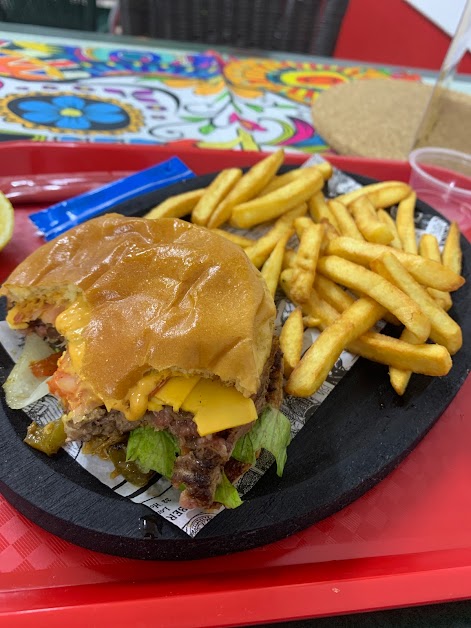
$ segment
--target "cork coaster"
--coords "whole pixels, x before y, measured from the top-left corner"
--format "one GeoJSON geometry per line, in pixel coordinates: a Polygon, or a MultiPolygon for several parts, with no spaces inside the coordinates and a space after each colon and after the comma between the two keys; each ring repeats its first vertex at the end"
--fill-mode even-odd
{"type": "MultiPolygon", "coordinates": [[[[312,115],[316,130],[329,145],[338,153],[365,157],[389,159],[406,159],[411,149],[415,135],[432,92],[432,86],[416,82],[392,79],[369,79],[344,83],[331,88],[322,93],[312,104],[312,115]]],[[[454,91],[446,90],[438,122],[430,133],[427,144],[454,149],[471,154],[471,96],[454,91]]]]}

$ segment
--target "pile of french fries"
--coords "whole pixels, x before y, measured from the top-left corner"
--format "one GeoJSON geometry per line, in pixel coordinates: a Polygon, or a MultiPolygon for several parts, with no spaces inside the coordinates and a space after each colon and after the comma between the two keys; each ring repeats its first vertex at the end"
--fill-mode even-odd
{"type": "Polygon", "coordinates": [[[388,366],[391,385],[400,396],[404,394],[412,373],[419,373],[431,376],[446,376],[452,365],[451,357],[462,345],[462,330],[447,312],[453,304],[450,293],[462,287],[460,235],[457,225],[452,222],[442,253],[435,235],[423,234],[418,246],[414,223],[416,194],[406,183],[395,181],[376,183],[332,199],[324,198],[324,183],[333,175],[329,162],[276,175],[284,160],[284,152],[279,150],[259,162],[245,173],[236,168],[224,169],[208,187],[169,198],[148,213],[147,218],[191,216],[192,222],[216,231],[243,248],[248,257],[261,272],[273,297],[279,285],[295,307],[283,326],[279,340],[283,351],[287,394],[303,397],[310,396],[320,387],[344,349],[388,366]],[[380,319],[403,327],[399,339],[372,330],[380,319]],[[223,225],[248,230],[262,223],[268,227],[262,237],[252,238],[222,229],[223,225]],[[303,336],[307,327],[316,327],[322,332],[302,356],[303,336]],[[395,220],[387,209],[397,205],[395,220]]]}

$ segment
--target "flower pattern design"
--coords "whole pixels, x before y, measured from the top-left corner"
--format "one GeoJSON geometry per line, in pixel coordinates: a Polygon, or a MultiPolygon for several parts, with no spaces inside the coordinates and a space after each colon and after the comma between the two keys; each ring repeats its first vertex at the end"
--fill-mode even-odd
{"type": "Polygon", "coordinates": [[[0,47],[0,141],[13,139],[164,144],[175,141],[190,141],[200,148],[242,150],[272,150],[276,146],[307,153],[323,152],[329,147],[312,125],[310,105],[318,94],[338,83],[375,78],[420,80],[420,75],[364,66],[344,66],[290,60],[239,58],[210,51],[204,54],[175,52],[153,49],[85,45],[80,40],[72,40],[66,45],[51,38],[48,42],[32,42],[27,39],[1,39],[0,47]]]}
{"type": "Polygon", "coordinates": [[[36,93],[23,96],[15,96],[8,98],[6,105],[8,118],[12,121],[21,122],[24,126],[32,128],[43,127],[60,132],[97,133],[120,133],[133,130],[137,130],[142,123],[142,114],[129,105],[109,99],[99,99],[93,96],[81,96],[65,93],[54,95],[42,93],[36,93]]]}
{"type": "Polygon", "coordinates": [[[23,112],[23,117],[30,122],[55,126],[66,129],[81,130],[89,130],[94,124],[105,125],[113,125],[127,121],[127,114],[117,105],[104,102],[90,102],[78,96],[60,96],[54,97],[49,101],[45,100],[26,100],[18,104],[18,108],[23,112]]]}

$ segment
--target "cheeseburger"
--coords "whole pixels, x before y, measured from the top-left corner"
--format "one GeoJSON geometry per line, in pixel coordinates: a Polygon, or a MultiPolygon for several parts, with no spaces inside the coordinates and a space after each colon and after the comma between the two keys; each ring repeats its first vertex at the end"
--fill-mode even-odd
{"type": "Polygon", "coordinates": [[[237,506],[232,483],[248,469],[263,446],[273,452],[281,469],[284,463],[289,436],[288,420],[276,410],[281,403],[282,372],[281,355],[274,332],[275,306],[263,279],[240,248],[214,232],[177,219],[150,220],[107,214],[77,227],[38,249],[14,270],[0,290],[7,297],[9,326],[29,334],[37,334],[56,349],[57,367],[48,381],[49,391],[60,400],[64,410],[61,425],[66,441],[83,441],[90,452],[113,459],[118,473],[134,465],[137,475],[157,473],[168,477],[181,492],[180,502],[183,507],[210,507],[215,501],[237,506]],[[125,456],[116,463],[118,450],[125,456]]]}

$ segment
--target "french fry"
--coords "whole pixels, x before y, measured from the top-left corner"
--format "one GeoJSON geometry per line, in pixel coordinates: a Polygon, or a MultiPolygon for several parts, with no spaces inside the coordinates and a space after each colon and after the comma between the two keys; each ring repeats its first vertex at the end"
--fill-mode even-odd
{"type": "Polygon", "coordinates": [[[360,196],[367,195],[370,200],[376,209],[389,207],[398,203],[411,193],[412,189],[408,184],[397,181],[387,181],[368,185],[337,197],[337,200],[347,206],[354,200],[360,196]]]}
{"type": "Polygon", "coordinates": [[[332,177],[333,171],[332,165],[327,161],[326,162],[325,160],[321,162],[312,166],[314,168],[318,169],[322,176],[324,180],[325,181],[326,181],[332,177]]]}
{"type": "Polygon", "coordinates": [[[330,209],[322,192],[323,191],[319,191],[310,198],[308,202],[309,213],[315,222],[320,223],[324,220],[326,220],[335,228],[338,233],[339,229],[339,225],[335,217],[330,209]]]}
{"type": "Polygon", "coordinates": [[[144,217],[148,219],[156,219],[166,217],[170,217],[181,218],[191,213],[191,212],[204,193],[207,188],[201,188],[173,196],[168,198],[157,206],[151,209],[144,217]]]}
{"type": "Polygon", "coordinates": [[[295,396],[306,397],[314,393],[323,383],[345,346],[360,336],[373,326],[378,320],[377,315],[378,311],[377,304],[371,299],[364,297],[356,301],[322,332],[303,356],[289,377],[286,387],[286,392],[295,396]]]}
{"type": "Polygon", "coordinates": [[[373,361],[403,370],[410,370],[415,373],[431,376],[446,376],[451,369],[452,361],[449,353],[445,347],[435,344],[424,344],[416,345],[375,332],[367,332],[359,338],[348,344],[347,349],[351,352],[373,361]]]}
{"type": "MultiPolygon", "coordinates": [[[[332,323],[339,316],[339,312],[333,307],[319,296],[315,288],[313,288],[307,302],[301,305],[302,312],[308,319],[310,318],[320,322],[319,328],[323,329],[332,323]]],[[[280,276],[280,284],[287,297],[291,299],[290,294],[292,279],[292,269],[285,269],[280,276]]],[[[378,303],[377,305],[377,312],[378,320],[382,317],[385,311],[378,303]]]]}
{"type": "Polygon", "coordinates": [[[348,208],[351,212],[357,226],[366,241],[383,244],[388,244],[394,239],[394,235],[390,228],[378,219],[375,208],[367,196],[363,195],[353,201],[348,208]]]}
{"type": "Polygon", "coordinates": [[[272,296],[274,297],[276,292],[282,267],[286,244],[294,233],[294,229],[289,229],[279,240],[261,269],[261,273],[265,280],[272,296]]]}
{"type": "Polygon", "coordinates": [[[395,248],[402,249],[402,244],[398,234],[396,224],[394,220],[389,213],[385,210],[380,208],[377,212],[378,219],[388,226],[393,234],[393,239],[389,244],[395,248]]]}
{"type": "Polygon", "coordinates": [[[324,237],[321,244],[321,251],[323,255],[329,241],[339,236],[339,233],[329,220],[325,219],[320,220],[319,224],[324,226],[324,237]]]}
{"type": "MultiPolygon", "coordinates": [[[[354,302],[355,298],[345,291],[342,287],[326,277],[318,273],[317,272],[314,283],[314,287],[317,291],[320,297],[321,297],[338,311],[342,312],[354,302]]],[[[383,318],[388,322],[394,325],[399,325],[400,321],[388,311],[384,310],[383,318]]]]}
{"type": "Polygon", "coordinates": [[[457,274],[461,275],[462,263],[462,253],[460,243],[460,234],[458,226],[456,222],[452,222],[443,248],[442,259],[443,265],[450,269],[457,274]]]}
{"type": "MultiPolygon", "coordinates": [[[[436,237],[431,234],[423,234],[419,243],[419,253],[422,257],[436,261],[441,263],[441,256],[438,242],[436,237]]],[[[447,292],[428,287],[427,291],[444,310],[447,311],[452,307],[452,300],[450,294],[447,292]]]]}
{"type": "Polygon", "coordinates": [[[322,320],[318,317],[310,316],[303,316],[303,321],[304,327],[309,328],[320,328],[322,324],[322,320]]]}
{"type": "Polygon", "coordinates": [[[327,249],[327,255],[336,255],[366,266],[374,259],[389,251],[396,256],[416,280],[423,285],[446,291],[455,291],[464,284],[465,280],[451,270],[432,260],[425,259],[417,255],[410,254],[388,246],[359,241],[354,239],[340,236],[329,242],[327,249]]]}
{"type": "Polygon", "coordinates": [[[247,248],[248,246],[252,246],[255,242],[255,240],[250,238],[233,233],[225,230],[219,229],[212,230],[228,240],[232,241],[233,243],[237,244],[243,248],[247,248]]]}
{"type": "Polygon", "coordinates": [[[242,176],[242,170],[238,168],[230,168],[221,171],[210,184],[206,189],[204,193],[194,208],[191,215],[191,221],[196,224],[204,226],[208,223],[210,217],[216,208],[240,179],[242,176]]]}
{"type": "Polygon", "coordinates": [[[272,228],[265,235],[260,238],[253,244],[245,249],[245,251],[251,261],[257,268],[261,268],[276,245],[278,241],[284,234],[292,229],[295,219],[304,215],[307,211],[307,204],[303,203],[289,211],[277,220],[272,228]]]}
{"type": "MultiPolygon", "coordinates": [[[[324,326],[329,324],[342,312],[346,310],[355,300],[354,298],[334,282],[318,273],[317,273],[314,283],[314,287],[308,302],[302,305],[303,313],[307,316],[318,318],[323,321],[324,326]]],[[[383,307],[377,304],[377,310],[378,320],[382,318],[395,325],[400,324],[396,317],[392,315],[383,307]]],[[[285,280],[282,286],[287,295],[289,292],[291,278],[289,275],[284,278],[285,280]]]]}
{"type": "Polygon", "coordinates": [[[328,166],[324,166],[324,164],[320,164],[304,168],[295,168],[281,175],[276,175],[261,191],[258,195],[260,197],[272,192],[288,184],[301,177],[305,176],[306,172],[311,172],[316,171],[320,173],[324,180],[330,177],[332,172],[332,167],[329,163],[328,166]],[[330,169],[330,174],[328,177],[327,175],[330,169]]]}
{"type": "Polygon", "coordinates": [[[421,236],[419,243],[419,253],[422,257],[436,261],[441,263],[441,256],[438,241],[436,237],[432,234],[426,233],[421,236]]]}
{"type": "Polygon", "coordinates": [[[207,226],[210,228],[215,228],[220,226],[230,218],[233,208],[237,205],[255,197],[269,182],[283,162],[284,156],[284,150],[280,149],[262,160],[250,168],[250,170],[242,176],[226,197],[216,208],[208,221],[207,226]]]}
{"type": "Polygon", "coordinates": [[[420,309],[417,303],[393,284],[379,275],[357,264],[334,255],[321,257],[318,262],[318,271],[323,275],[352,289],[357,290],[375,300],[400,320],[410,331],[419,336],[430,333],[430,322],[420,309]]]}
{"type": "Polygon", "coordinates": [[[246,228],[277,218],[299,204],[309,199],[314,193],[322,188],[323,184],[323,179],[319,171],[312,171],[279,189],[264,196],[247,202],[238,204],[232,208],[231,224],[236,227],[246,228]]]}
{"type": "Polygon", "coordinates": [[[290,315],[283,326],[280,336],[280,347],[283,353],[284,374],[288,377],[299,362],[302,352],[304,328],[302,313],[301,308],[297,307],[290,315]]]}
{"type": "Polygon", "coordinates": [[[314,224],[310,217],[304,216],[303,216],[295,219],[294,224],[294,226],[298,239],[301,240],[302,234],[306,228],[307,228],[314,224]]]}
{"type": "MultiPolygon", "coordinates": [[[[401,323],[397,317],[387,310],[385,310],[385,315],[384,313],[383,319],[387,322],[395,326],[401,326],[401,323]]],[[[361,291],[357,290],[351,290],[350,292],[353,294],[355,298],[360,298],[361,296],[365,296],[361,291]]]]}
{"type": "MultiPolygon", "coordinates": [[[[412,374],[411,370],[400,369],[392,366],[389,367],[389,374],[390,382],[393,388],[398,395],[402,396],[404,393],[410,380],[412,374]]],[[[422,344],[428,339],[424,337],[419,338],[414,334],[411,333],[408,329],[404,329],[401,334],[400,340],[414,345],[422,344]]]]}
{"type": "Polygon", "coordinates": [[[293,249],[287,248],[285,251],[283,259],[282,269],[284,270],[290,268],[294,265],[294,261],[296,257],[296,253],[293,249]]]}
{"type": "Polygon", "coordinates": [[[400,202],[397,209],[396,222],[397,229],[402,245],[403,250],[408,253],[417,254],[418,250],[417,248],[414,219],[414,213],[416,201],[416,196],[415,192],[412,192],[400,202]]]}
{"type": "Polygon", "coordinates": [[[329,208],[336,220],[338,225],[338,230],[340,235],[349,237],[360,240],[364,240],[364,239],[357,226],[352,216],[345,205],[337,199],[331,199],[328,203],[329,208]]]}
{"type": "Polygon", "coordinates": [[[292,280],[294,270],[291,266],[287,268],[282,270],[280,277],[280,284],[287,297],[290,298],[290,288],[292,280]]]}
{"type": "MultiPolygon", "coordinates": [[[[449,371],[452,365],[452,361],[449,353],[446,348],[440,345],[421,344],[416,346],[408,342],[375,332],[368,331],[360,337],[348,344],[345,348],[353,353],[365,358],[397,369],[406,370],[430,376],[445,376],[449,371]]],[[[334,308],[316,294],[316,290],[312,290],[309,303],[302,305],[303,312],[308,316],[318,317],[321,321],[321,329],[333,323],[340,315],[334,308]]]]}
{"type": "MultiPolygon", "coordinates": [[[[395,285],[416,302],[431,324],[430,337],[433,341],[446,347],[451,355],[455,354],[462,346],[462,331],[458,324],[441,308],[437,304],[424,288],[411,276],[397,258],[393,254],[389,253],[371,262],[371,267],[379,274],[395,285]]],[[[421,334],[416,331],[412,330],[422,343],[426,338],[425,331],[421,334]]]]}
{"type": "MultiPolygon", "coordinates": [[[[301,234],[299,247],[294,262],[291,292],[294,303],[302,303],[308,300],[310,292],[312,288],[315,276],[317,262],[324,233],[324,229],[323,225],[317,225],[311,221],[311,225],[306,225],[301,234]]],[[[295,224],[302,220],[304,218],[299,218],[295,220],[295,224]]]]}
{"type": "Polygon", "coordinates": [[[355,300],[352,296],[347,293],[343,288],[336,283],[320,274],[316,274],[314,283],[314,287],[320,297],[323,299],[339,312],[345,311],[355,300]]]}

